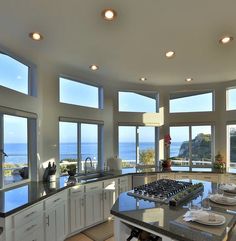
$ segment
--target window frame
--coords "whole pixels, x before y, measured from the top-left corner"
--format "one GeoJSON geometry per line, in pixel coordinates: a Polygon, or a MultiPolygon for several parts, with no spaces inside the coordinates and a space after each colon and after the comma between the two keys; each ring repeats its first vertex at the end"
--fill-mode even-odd
{"type": "MultiPolygon", "coordinates": [[[[200,169],[208,168],[212,168],[213,166],[214,159],[215,155],[215,123],[208,123],[202,122],[200,123],[171,123],[169,126],[169,134],[170,132],[170,127],[188,127],[189,131],[189,165],[184,167],[189,167],[189,171],[191,172],[193,168],[202,168],[200,169]],[[210,126],[211,128],[211,164],[202,166],[203,165],[193,165],[192,156],[192,127],[194,127],[195,126],[210,126]]],[[[169,151],[170,152],[170,148],[169,151]]],[[[168,154],[170,155],[170,153],[168,154]]]]}
{"type": "Polygon", "coordinates": [[[129,111],[120,111],[119,108],[119,94],[120,92],[129,93],[139,94],[141,95],[146,93],[147,94],[151,94],[155,95],[155,100],[156,102],[155,107],[156,111],[154,112],[147,112],[150,113],[159,113],[159,93],[155,91],[150,91],[134,90],[118,90],[117,93],[117,111],[121,113],[131,113],[129,114],[138,113],[148,113],[146,112],[129,111]]]}
{"type": "MultiPolygon", "coordinates": [[[[196,113],[210,113],[215,111],[215,90],[211,89],[206,89],[204,90],[197,90],[179,91],[171,92],[169,95],[168,110],[169,114],[189,114],[196,113]],[[171,100],[171,95],[179,95],[183,94],[188,96],[184,96],[182,97],[187,97],[189,96],[187,95],[192,93],[196,93],[196,95],[201,94],[212,93],[212,110],[204,111],[195,111],[191,112],[189,111],[171,112],[170,107],[171,106],[170,102],[172,99],[171,100]]],[[[193,95],[188,95],[191,96],[195,96],[193,95]]],[[[176,97],[175,99],[177,99],[176,97]]]]}
{"type": "Polygon", "coordinates": [[[139,155],[139,130],[138,132],[139,127],[145,127],[145,125],[136,124],[124,123],[118,123],[117,134],[118,139],[117,144],[118,142],[118,146],[117,151],[118,149],[118,155],[120,151],[119,148],[119,128],[120,126],[129,127],[135,127],[135,142],[136,154],[135,167],[136,171],[139,169],[151,168],[155,168],[156,171],[159,166],[159,127],[157,126],[146,126],[148,127],[152,127],[154,128],[155,136],[155,142],[154,144],[155,148],[154,153],[155,151],[155,158],[154,165],[139,165],[138,161],[139,155]]]}
{"type": "Polygon", "coordinates": [[[17,117],[26,118],[27,120],[27,148],[28,156],[27,154],[28,174],[28,178],[7,184],[4,183],[4,174],[3,161],[0,157],[0,189],[2,189],[16,186],[17,185],[22,184],[27,182],[35,177],[34,179],[37,179],[37,114],[23,111],[2,106],[0,106],[0,128],[1,132],[0,137],[0,147],[4,152],[3,148],[4,144],[4,115],[8,115],[17,117]]]}
{"type": "MultiPolygon", "coordinates": [[[[81,155],[81,124],[94,124],[98,126],[97,140],[98,144],[97,150],[98,156],[98,160],[97,169],[96,168],[95,172],[101,171],[104,163],[104,122],[102,121],[91,120],[85,119],[70,118],[64,117],[59,117],[58,133],[60,133],[60,122],[75,123],[77,127],[77,172],[78,174],[82,174],[81,155]]],[[[59,149],[58,147],[59,153],[59,158],[60,156],[60,137],[59,140],[59,149]]],[[[59,165],[61,161],[62,160],[59,160],[59,165]]]]}
{"type": "Polygon", "coordinates": [[[0,85],[0,88],[5,88],[18,93],[29,96],[37,97],[37,89],[36,70],[36,65],[22,57],[20,57],[13,53],[9,50],[5,48],[0,45],[0,54],[6,55],[7,56],[11,58],[28,67],[28,92],[27,94],[16,90],[2,85],[0,85]]]}
{"type": "Polygon", "coordinates": [[[226,125],[226,163],[227,169],[235,169],[236,171],[236,161],[235,163],[235,167],[231,167],[230,154],[230,134],[229,130],[230,126],[235,125],[236,127],[236,123],[235,121],[233,122],[227,122],[226,125]]]}
{"type": "Polygon", "coordinates": [[[79,107],[87,108],[98,109],[104,109],[104,93],[103,86],[97,84],[89,81],[80,80],[77,78],[76,78],[66,75],[61,74],[60,76],[59,74],[58,81],[59,85],[58,86],[58,101],[60,104],[64,104],[73,105],[79,107]],[[75,104],[71,103],[61,102],[60,99],[60,80],[61,78],[78,83],[94,87],[98,88],[98,107],[94,107],[82,105],[75,104]]]}
{"type": "Polygon", "coordinates": [[[227,91],[234,90],[236,91],[236,86],[232,86],[227,88],[226,89],[226,94],[225,92],[226,96],[226,111],[235,111],[236,109],[236,108],[234,109],[230,109],[229,106],[229,92],[227,91]]]}

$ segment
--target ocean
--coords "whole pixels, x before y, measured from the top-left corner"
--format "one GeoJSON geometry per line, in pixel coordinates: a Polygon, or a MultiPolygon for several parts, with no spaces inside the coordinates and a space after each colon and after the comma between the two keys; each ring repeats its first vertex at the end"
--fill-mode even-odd
{"type": "MultiPolygon", "coordinates": [[[[26,157],[27,155],[27,145],[23,143],[14,143],[10,144],[4,144],[4,150],[7,154],[9,156],[5,158],[5,163],[12,163],[21,165],[22,164],[27,163],[26,157]]],[[[126,142],[128,143],[119,143],[119,156],[122,160],[135,161],[136,157],[135,143],[126,142]]],[[[76,159],[77,155],[76,156],[77,150],[76,143],[62,143],[60,146],[60,160],[69,158],[76,159]]],[[[97,143],[82,143],[81,149],[82,151],[82,160],[89,156],[93,159],[97,159],[98,154],[97,149],[97,143]]],[[[170,147],[170,156],[177,156],[182,142],[173,142],[170,147]]],[[[150,149],[154,149],[154,143],[150,142],[144,142],[140,144],[140,150],[150,149]]]]}

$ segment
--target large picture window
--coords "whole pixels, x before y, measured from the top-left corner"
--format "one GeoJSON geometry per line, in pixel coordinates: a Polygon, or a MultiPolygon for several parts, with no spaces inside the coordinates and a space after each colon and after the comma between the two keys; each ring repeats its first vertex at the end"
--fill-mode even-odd
{"type": "Polygon", "coordinates": [[[157,150],[156,147],[157,145],[155,140],[157,140],[156,136],[157,131],[156,127],[136,126],[119,126],[118,132],[119,138],[119,156],[122,160],[122,167],[123,171],[127,172],[131,172],[136,169],[141,170],[154,170],[156,165],[156,154],[157,150]]]}
{"type": "Polygon", "coordinates": [[[36,140],[32,137],[35,136],[35,126],[36,120],[31,118],[23,117],[0,113],[0,124],[1,128],[0,143],[0,159],[2,167],[1,174],[1,179],[0,183],[2,187],[30,178],[30,162],[33,166],[33,160],[35,160],[36,152],[35,153],[36,140]]]}
{"type": "Polygon", "coordinates": [[[118,99],[119,111],[124,112],[157,112],[158,106],[157,100],[158,96],[157,93],[143,92],[120,92],[122,91],[118,92],[118,99]]]}
{"type": "Polygon", "coordinates": [[[33,80],[34,75],[33,73],[34,67],[31,65],[25,64],[8,55],[0,51],[0,85],[13,90],[23,93],[27,95],[35,95],[35,84],[33,80]]]}
{"type": "Polygon", "coordinates": [[[236,171],[236,124],[231,124],[233,125],[227,125],[227,159],[229,162],[230,169],[236,171]]]}
{"type": "Polygon", "coordinates": [[[214,156],[213,149],[213,127],[210,125],[187,125],[185,126],[171,126],[170,129],[171,142],[170,149],[170,155],[172,162],[173,170],[203,170],[204,167],[207,170],[212,167],[212,161],[214,156]]]}
{"type": "Polygon", "coordinates": [[[231,89],[227,89],[226,92],[226,109],[229,110],[236,110],[236,88],[229,88],[231,89]]]}
{"type": "Polygon", "coordinates": [[[73,80],[61,77],[59,78],[60,86],[60,94],[59,92],[60,98],[60,102],[63,103],[71,104],[88,107],[97,108],[102,108],[102,89],[99,87],[82,83],[78,81],[73,80]]]}
{"type": "Polygon", "coordinates": [[[178,92],[170,94],[169,108],[169,112],[172,113],[196,112],[204,112],[213,111],[213,92],[211,91],[194,91],[192,92],[178,92]]]}
{"type": "Polygon", "coordinates": [[[89,123],[60,121],[59,126],[60,150],[60,165],[62,174],[67,174],[68,165],[75,165],[78,173],[85,173],[85,174],[98,171],[100,167],[102,151],[102,144],[101,146],[102,138],[101,134],[102,130],[102,124],[89,123]]]}

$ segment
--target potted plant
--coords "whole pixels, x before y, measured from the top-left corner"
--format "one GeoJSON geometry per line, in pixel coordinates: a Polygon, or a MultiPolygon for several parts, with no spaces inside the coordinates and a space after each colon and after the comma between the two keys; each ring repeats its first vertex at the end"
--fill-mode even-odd
{"type": "Polygon", "coordinates": [[[220,153],[219,151],[218,153],[215,157],[215,160],[213,164],[213,168],[214,170],[222,172],[225,171],[226,165],[223,159],[223,157],[220,153]]]}
{"type": "Polygon", "coordinates": [[[164,137],[165,154],[166,156],[165,160],[162,161],[162,166],[163,170],[171,170],[171,164],[172,164],[171,160],[169,156],[169,150],[171,142],[171,138],[169,134],[166,134],[164,137]]]}
{"type": "Polygon", "coordinates": [[[67,171],[70,176],[74,176],[76,173],[76,164],[70,164],[68,165],[67,166],[67,171]]]}

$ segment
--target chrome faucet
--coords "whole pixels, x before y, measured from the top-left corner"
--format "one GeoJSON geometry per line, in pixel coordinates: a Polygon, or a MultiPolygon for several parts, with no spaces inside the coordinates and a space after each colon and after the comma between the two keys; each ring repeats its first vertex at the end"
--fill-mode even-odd
{"type": "Polygon", "coordinates": [[[89,157],[88,156],[85,160],[84,166],[85,174],[86,176],[87,174],[87,161],[90,161],[90,165],[92,169],[93,166],[92,159],[89,157]]]}
{"type": "Polygon", "coordinates": [[[1,153],[4,157],[8,157],[8,156],[4,151],[3,149],[0,149],[0,155],[1,153]]]}

